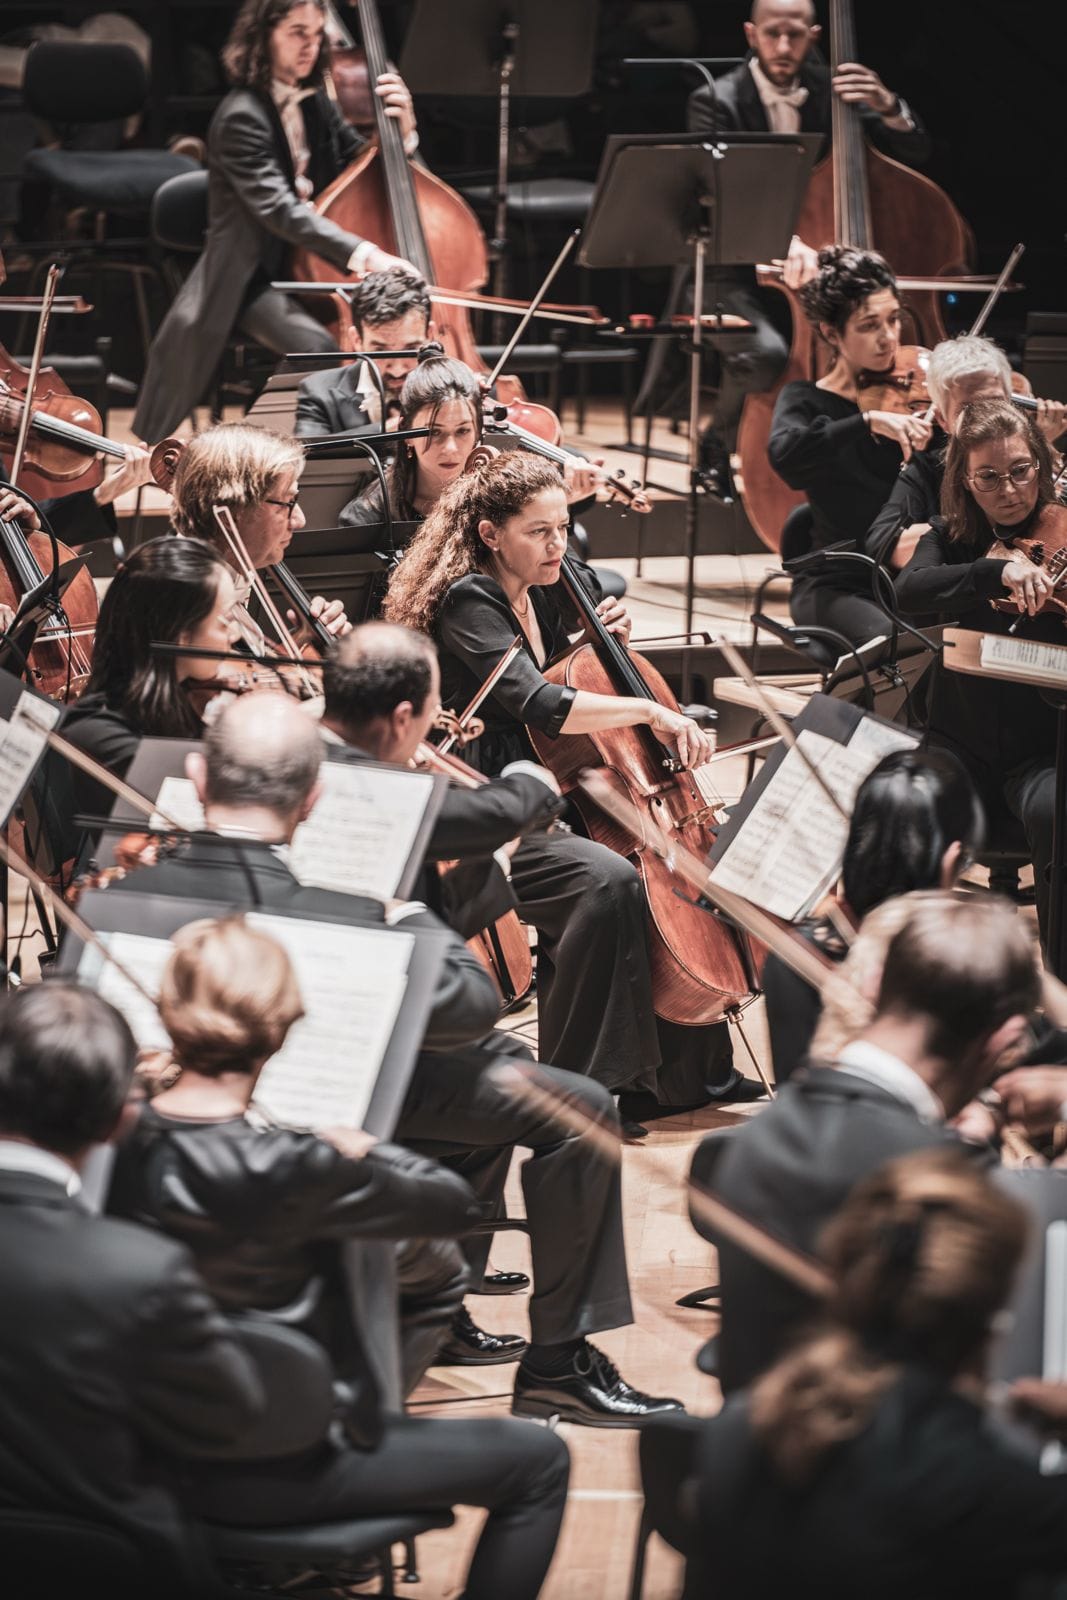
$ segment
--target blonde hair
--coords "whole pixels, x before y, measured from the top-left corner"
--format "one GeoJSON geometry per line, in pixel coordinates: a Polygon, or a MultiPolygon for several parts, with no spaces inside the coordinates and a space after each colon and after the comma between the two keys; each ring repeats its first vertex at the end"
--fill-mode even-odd
{"type": "Polygon", "coordinates": [[[461,474],[442,494],[393,572],[383,610],[384,619],[424,633],[431,632],[450,586],[469,573],[490,570],[490,552],[479,537],[479,523],[484,519],[498,528],[517,514],[539,493],[549,488],[564,489],[558,466],[541,458],[516,450],[501,453],[483,466],[461,474]]]}
{"type": "Polygon", "coordinates": [[[276,940],[249,927],[241,915],[214,920],[204,919],[188,924],[173,936],[173,949],[162,978],[158,1004],[160,1016],[172,1042],[176,1063],[210,1077],[229,1071],[248,1072],[281,1049],[290,1028],[305,1012],[290,957],[276,940]]]}
{"type": "Polygon", "coordinates": [[[1005,354],[988,338],[971,335],[961,335],[955,338],[943,340],[936,345],[930,355],[926,371],[927,385],[932,401],[943,413],[954,385],[964,379],[986,374],[997,378],[1003,387],[1005,399],[1011,396],[1011,367],[1005,354]]]}
{"type": "Polygon", "coordinates": [[[895,1160],[856,1186],[821,1238],[822,1254],[836,1281],[826,1307],[830,1324],[777,1364],[755,1384],[751,1399],[752,1425],[782,1479],[796,1483],[808,1481],[828,1451],[858,1436],[906,1362],[920,1361],[949,1381],[977,1362],[987,1344],[995,1315],[1006,1302],[1026,1241],[1027,1215],[1024,1207],[994,1184],[959,1152],[923,1152],[895,1160]]]}
{"type": "Polygon", "coordinates": [[[172,528],[180,535],[204,539],[217,545],[221,536],[212,510],[216,504],[226,505],[235,515],[264,501],[281,474],[298,469],[305,459],[302,447],[297,440],[242,423],[216,425],[191,438],[180,456],[173,483],[172,528]]]}

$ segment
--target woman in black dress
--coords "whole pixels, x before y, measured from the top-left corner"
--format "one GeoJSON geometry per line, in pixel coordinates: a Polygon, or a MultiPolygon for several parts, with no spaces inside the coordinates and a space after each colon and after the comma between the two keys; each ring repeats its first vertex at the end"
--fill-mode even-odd
{"type": "MultiPolygon", "coordinates": [[[[815,550],[843,542],[851,549],[863,549],[863,538],[888,496],[903,462],[928,444],[932,425],[915,415],[860,409],[858,375],[891,371],[900,342],[900,304],[892,271],[880,254],[835,245],[819,252],[819,273],[799,291],[806,316],[835,356],[830,372],[816,382],[802,381],[785,384],[777,400],[769,441],[770,464],[790,487],[805,493],[813,516],[812,545],[815,550]]],[[[887,632],[888,618],[873,601],[870,569],[859,562],[829,561],[823,570],[794,576],[790,606],[795,624],[830,628],[859,646],[887,632]]]]}
{"type": "MultiPolygon", "coordinates": [[[[693,721],[650,700],[587,693],[548,682],[542,667],[566,649],[577,622],[558,586],[568,527],[566,489],[555,466],[513,451],[464,476],[445,492],[392,575],[385,617],[433,635],[440,651],[443,704],[458,709],[469,702],[518,633],[525,645],[480,709],[486,733],[464,753],[484,773],[494,776],[513,760],[536,759],[526,731],[529,724],[552,738],[610,727],[647,725],[676,748],[686,767],[698,766],[712,753],[709,738],[693,721]]],[[[523,918],[538,929],[539,1055],[550,1064],[589,1074],[613,1090],[651,1090],[647,1107],[693,1105],[745,1092],[732,1065],[726,1029],[681,1028],[657,1021],[653,1014],[646,913],[638,876],[628,860],[574,833],[525,840],[512,859],[512,882],[523,918]]],[[[607,598],[597,608],[607,627],[627,639],[630,622],[619,602],[607,598]]]]}

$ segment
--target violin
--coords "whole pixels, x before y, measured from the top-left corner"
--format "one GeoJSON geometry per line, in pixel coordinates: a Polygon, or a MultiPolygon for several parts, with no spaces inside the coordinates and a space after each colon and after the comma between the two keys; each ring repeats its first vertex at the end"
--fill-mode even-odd
{"type": "MultiPolygon", "coordinates": [[[[1057,614],[1067,626],[1067,507],[1055,501],[1044,506],[1035,523],[1024,537],[1009,542],[997,540],[986,553],[987,558],[1008,560],[1022,556],[1044,570],[1056,585],[1055,591],[1045,597],[1037,614],[1057,614]]],[[[1011,615],[1021,622],[1026,613],[1020,613],[1014,600],[1003,597],[990,600],[989,604],[998,613],[1011,615]]]]}
{"type": "Polygon", "coordinates": [[[31,684],[42,693],[56,699],[73,700],[82,692],[91,674],[98,603],[94,581],[73,550],[41,531],[25,532],[18,520],[0,517],[0,602],[16,613],[25,596],[39,589],[54,572],[57,558],[61,569],[69,562],[78,567],[62,594],[40,602],[48,615],[37,624],[26,658],[31,684]]]}
{"type": "Polygon", "coordinates": [[[932,403],[925,377],[932,351],[922,346],[898,346],[893,366],[885,371],[861,369],[855,379],[857,404],[862,412],[885,411],[901,414],[917,413],[928,409],[932,403]]]}
{"type": "MultiPolygon", "coordinates": [[[[483,427],[488,433],[513,438],[532,453],[554,462],[564,472],[568,466],[581,470],[590,466],[589,462],[528,429],[512,419],[512,410],[535,409],[526,404],[517,408],[498,404],[486,397],[483,427]]],[[[653,508],[638,480],[627,480],[624,470],[620,468],[615,473],[602,473],[601,485],[607,492],[606,504],[611,505],[620,499],[628,509],[640,514],[648,514],[653,508]]],[[[466,470],[474,471],[498,454],[498,448],[484,440],[471,451],[466,470]]]]}
{"type": "MultiPolygon", "coordinates": [[[[35,499],[60,497],[70,492],[93,488],[102,481],[103,467],[99,457],[104,455],[123,461],[126,457],[125,448],[101,435],[101,416],[89,402],[73,394],[52,368],[44,367],[39,371],[33,397],[27,441],[17,484],[35,499]]],[[[0,456],[10,474],[17,439],[23,422],[30,373],[0,344],[0,456]]]]}

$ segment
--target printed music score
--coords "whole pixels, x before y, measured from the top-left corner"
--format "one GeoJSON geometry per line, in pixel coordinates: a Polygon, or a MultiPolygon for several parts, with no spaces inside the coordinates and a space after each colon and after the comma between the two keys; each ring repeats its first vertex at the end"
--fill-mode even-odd
{"type": "Polygon", "coordinates": [[[884,756],[894,750],[915,747],[915,736],[866,717],[847,744],[808,729],[800,730],[797,741],[843,808],[834,805],[797,750],[788,751],[711,873],[715,883],[742,896],[769,913],[793,922],[806,914],[830,891],[840,872],[854,797],[861,783],[884,756]]]}
{"type": "MultiPolygon", "coordinates": [[[[320,770],[321,793],[308,819],[297,828],[289,853],[289,866],[301,883],[344,893],[369,895],[382,900],[393,898],[410,858],[434,788],[433,774],[385,769],[362,763],[324,761],[320,770]]],[[[183,828],[195,831],[204,827],[203,811],[190,779],[170,775],[163,780],[155,800],[158,812],[152,819],[152,827],[164,827],[161,812],[183,828]]]]}
{"type": "MultiPolygon", "coordinates": [[[[296,1128],[361,1127],[403,1002],[415,939],[401,930],[356,927],[249,912],[246,921],[282,944],[292,960],[306,1013],[292,1028],[281,1051],[267,1063],[258,1084],[252,1106],[273,1123],[296,1128]]],[[[140,1047],[167,1051],[170,1041],[157,1012],[110,961],[98,966],[96,990],[124,1014],[140,1047]]],[[[139,934],[111,932],[99,935],[110,953],[153,994],[157,994],[171,949],[170,941],[139,934]]],[[[100,958],[87,951],[80,969],[84,978],[100,958]]]]}
{"type": "Polygon", "coordinates": [[[1004,635],[983,633],[980,640],[979,663],[982,668],[996,669],[998,676],[1009,677],[1018,676],[1021,681],[1034,682],[1039,680],[1058,687],[1067,686],[1067,647],[1033,641],[1004,635]]]}
{"type": "Polygon", "coordinates": [[[54,729],[63,709],[25,691],[17,701],[9,721],[0,717],[0,827],[4,824],[22,795],[46,749],[47,734],[54,729]]]}

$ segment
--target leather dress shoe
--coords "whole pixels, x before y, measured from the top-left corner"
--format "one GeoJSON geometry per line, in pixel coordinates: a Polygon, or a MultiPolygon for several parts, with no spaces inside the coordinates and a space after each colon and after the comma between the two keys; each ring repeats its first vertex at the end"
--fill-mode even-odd
{"type": "Polygon", "coordinates": [[[464,1306],[454,1317],[450,1336],[436,1358],[435,1365],[482,1366],[504,1364],[519,1359],[528,1348],[528,1341],[521,1336],[512,1334],[494,1335],[478,1328],[464,1306]]]}
{"type": "Polygon", "coordinates": [[[535,1418],[558,1416],[561,1420],[598,1428],[636,1428],[651,1420],[670,1414],[683,1414],[685,1407],[675,1399],[649,1396],[634,1389],[621,1376],[612,1362],[593,1345],[584,1340],[564,1373],[548,1375],[540,1374],[521,1363],[516,1376],[511,1410],[513,1415],[535,1418]]]}
{"type": "Polygon", "coordinates": [[[517,1271],[495,1271],[484,1274],[480,1289],[474,1292],[484,1295],[508,1295],[525,1291],[531,1287],[531,1280],[527,1274],[517,1271]]]}

